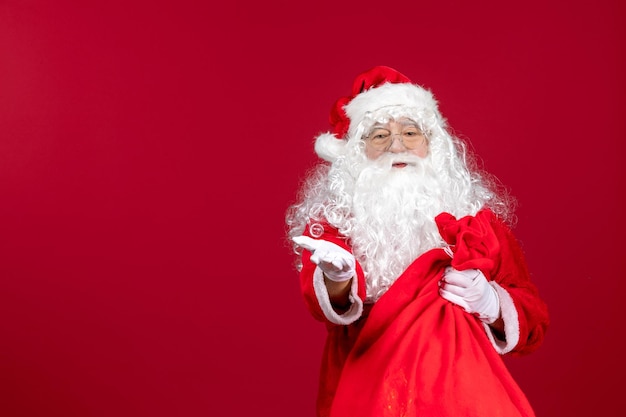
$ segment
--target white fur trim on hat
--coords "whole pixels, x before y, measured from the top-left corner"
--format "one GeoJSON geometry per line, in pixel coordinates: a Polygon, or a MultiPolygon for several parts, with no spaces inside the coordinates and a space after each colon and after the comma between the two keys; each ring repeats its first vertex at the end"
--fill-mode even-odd
{"type": "Polygon", "coordinates": [[[315,151],[319,157],[329,162],[334,162],[337,158],[345,153],[346,144],[346,140],[339,139],[334,135],[330,133],[323,133],[318,136],[315,141],[315,151]]]}
{"type": "Polygon", "coordinates": [[[348,137],[355,137],[358,128],[368,114],[374,114],[379,110],[385,108],[390,107],[402,108],[406,110],[404,116],[410,117],[412,113],[419,113],[425,111],[436,115],[439,120],[441,120],[436,101],[430,91],[416,85],[408,83],[386,83],[379,87],[373,88],[358,95],[347,104],[344,109],[350,121],[350,126],[348,132],[348,137]]]}

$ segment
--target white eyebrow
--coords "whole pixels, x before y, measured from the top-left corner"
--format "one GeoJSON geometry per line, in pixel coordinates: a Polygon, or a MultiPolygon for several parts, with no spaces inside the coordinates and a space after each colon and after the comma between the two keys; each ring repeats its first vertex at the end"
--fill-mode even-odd
{"type": "Polygon", "coordinates": [[[403,119],[405,120],[398,121],[396,122],[404,126],[414,126],[418,128],[419,128],[419,124],[416,122],[410,119],[403,119]]]}

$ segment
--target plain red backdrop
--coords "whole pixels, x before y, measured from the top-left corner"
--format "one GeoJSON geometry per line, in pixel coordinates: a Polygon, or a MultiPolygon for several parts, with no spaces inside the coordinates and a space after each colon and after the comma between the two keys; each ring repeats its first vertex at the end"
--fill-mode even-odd
{"type": "Polygon", "coordinates": [[[434,92],[455,133],[470,140],[488,170],[496,174],[519,200],[517,235],[522,242],[535,280],[550,308],[552,324],[542,349],[525,358],[507,358],[507,363],[540,416],[622,416],[625,404],[619,379],[626,371],[623,344],[625,274],[622,259],[624,173],[625,15],[620,1],[433,2],[401,1],[388,5],[369,1],[264,2],[142,1],[69,1],[5,0],[0,2],[0,416],[312,416],[324,329],[305,312],[284,234],[284,213],[306,171],[317,162],[312,147],[313,136],[328,129],[327,114],[335,99],[347,93],[355,75],[374,65],[391,65],[434,92]]]}

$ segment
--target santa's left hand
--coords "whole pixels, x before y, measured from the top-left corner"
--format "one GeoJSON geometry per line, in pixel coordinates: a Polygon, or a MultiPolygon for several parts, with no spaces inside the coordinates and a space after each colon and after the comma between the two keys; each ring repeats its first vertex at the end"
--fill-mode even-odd
{"type": "Polygon", "coordinates": [[[495,290],[488,282],[481,270],[471,269],[459,271],[451,267],[447,267],[440,282],[440,288],[439,292],[442,297],[447,300],[462,307],[466,312],[477,315],[484,323],[490,324],[496,321],[500,316],[500,305],[498,296],[495,290]]]}

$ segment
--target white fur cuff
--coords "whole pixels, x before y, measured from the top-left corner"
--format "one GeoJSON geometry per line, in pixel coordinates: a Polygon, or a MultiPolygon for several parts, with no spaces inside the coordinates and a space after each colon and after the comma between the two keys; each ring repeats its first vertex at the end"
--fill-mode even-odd
{"type": "Polygon", "coordinates": [[[509,352],[518,344],[520,335],[520,330],[518,314],[513,301],[510,295],[506,290],[496,283],[492,281],[490,284],[496,291],[500,302],[501,316],[504,322],[504,326],[505,340],[500,340],[496,338],[488,324],[483,323],[489,338],[496,351],[500,354],[505,354],[509,352]]]}
{"type": "Polygon", "coordinates": [[[348,310],[342,314],[338,314],[333,308],[331,304],[326,286],[324,282],[324,278],[322,270],[318,267],[317,267],[314,273],[313,278],[314,290],[319,304],[324,314],[329,321],[335,324],[342,325],[348,325],[354,322],[361,317],[363,310],[363,301],[357,296],[358,284],[357,278],[352,280],[349,298],[351,304],[348,310]]]}

